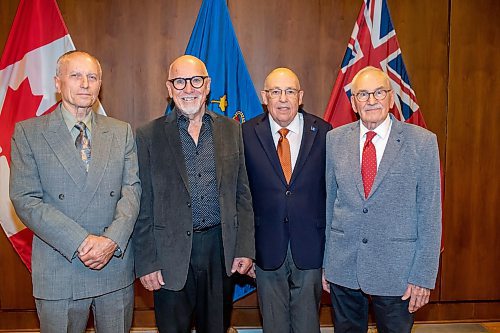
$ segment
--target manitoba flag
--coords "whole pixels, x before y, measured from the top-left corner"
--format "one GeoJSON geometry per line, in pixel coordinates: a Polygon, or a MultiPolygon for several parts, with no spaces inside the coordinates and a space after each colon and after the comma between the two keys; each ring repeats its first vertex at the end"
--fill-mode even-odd
{"type": "Polygon", "coordinates": [[[357,72],[361,69],[370,65],[381,69],[388,74],[395,98],[395,105],[391,112],[399,120],[418,125],[425,128],[426,126],[414,92],[411,87],[409,78],[403,60],[399,45],[389,12],[386,0],[364,0],[345,53],[325,114],[324,119],[336,127],[355,121],[356,117],[351,108],[350,100],[351,92],[350,83],[357,72]]]}
{"type": "Polygon", "coordinates": [[[21,0],[0,61],[0,224],[14,247],[27,267],[31,270],[31,256],[32,232],[23,225],[16,215],[9,198],[9,187],[10,159],[11,147],[10,142],[15,123],[33,117],[52,111],[58,103],[54,83],[57,58],[68,51],[75,49],[55,0],[21,0]]]}
{"type": "MultiPolygon", "coordinates": [[[[388,74],[391,86],[394,92],[394,107],[389,111],[399,120],[426,128],[425,122],[414,92],[412,88],[392,22],[386,0],[364,0],[352,33],[333,89],[323,118],[335,128],[357,120],[350,103],[352,78],[365,66],[373,66],[381,69],[388,74]]],[[[444,202],[444,191],[443,174],[441,169],[441,201],[444,202]]],[[[441,250],[444,250],[443,239],[441,239],[441,250]]]]}

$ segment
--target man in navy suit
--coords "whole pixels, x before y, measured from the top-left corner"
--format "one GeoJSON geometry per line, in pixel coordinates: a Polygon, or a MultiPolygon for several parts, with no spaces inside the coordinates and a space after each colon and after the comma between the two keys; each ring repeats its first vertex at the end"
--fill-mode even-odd
{"type": "Polygon", "coordinates": [[[325,178],[325,137],[331,126],[321,119],[298,109],[304,97],[296,74],[287,68],[277,68],[266,77],[264,89],[261,93],[263,102],[267,107],[268,112],[243,124],[243,134],[246,160],[255,217],[256,265],[255,269],[259,302],[262,315],[264,332],[279,332],[310,333],[319,332],[319,318],[318,313],[321,295],[321,274],[325,237],[325,205],[326,201],[325,178]]]}
{"type": "Polygon", "coordinates": [[[366,333],[368,328],[368,303],[371,298],[376,318],[378,333],[410,333],[413,323],[413,313],[429,301],[430,289],[434,288],[438,269],[441,233],[441,204],[439,156],[436,135],[423,128],[399,121],[388,113],[395,102],[388,75],[376,67],[365,67],[353,78],[351,102],[353,109],[360,117],[359,121],[332,130],[327,136],[326,178],[327,184],[327,237],[324,264],[325,273],[324,288],[331,293],[336,333],[366,333]]]}

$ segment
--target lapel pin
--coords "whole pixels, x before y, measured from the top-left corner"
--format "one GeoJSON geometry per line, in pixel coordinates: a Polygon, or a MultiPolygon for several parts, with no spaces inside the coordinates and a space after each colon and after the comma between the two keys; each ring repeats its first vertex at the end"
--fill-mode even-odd
{"type": "Polygon", "coordinates": [[[315,126],[311,126],[310,130],[311,128],[311,131],[315,132],[317,129],[315,126]]]}

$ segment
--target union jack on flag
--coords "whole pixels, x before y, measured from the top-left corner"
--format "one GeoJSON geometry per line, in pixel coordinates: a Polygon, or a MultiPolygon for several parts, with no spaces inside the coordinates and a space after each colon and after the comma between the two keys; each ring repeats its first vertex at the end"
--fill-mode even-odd
{"type": "Polygon", "coordinates": [[[402,57],[401,51],[390,16],[386,0],[364,0],[350,39],[344,58],[325,112],[324,119],[337,127],[357,120],[355,113],[352,111],[350,102],[351,90],[350,84],[355,74],[363,68],[370,65],[381,69],[388,74],[395,98],[395,105],[391,111],[397,119],[426,128],[422,113],[420,111],[415,94],[411,87],[410,82],[402,57]]]}

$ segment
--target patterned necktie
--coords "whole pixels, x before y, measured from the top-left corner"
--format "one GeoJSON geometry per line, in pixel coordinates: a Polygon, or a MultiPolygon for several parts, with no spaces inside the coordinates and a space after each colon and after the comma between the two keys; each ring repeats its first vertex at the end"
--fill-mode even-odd
{"type": "Polygon", "coordinates": [[[288,140],[286,137],[290,130],[286,128],[282,128],[278,131],[280,136],[277,147],[277,151],[281,166],[283,170],[284,176],[288,184],[290,182],[291,174],[292,174],[291,157],[290,145],[288,140]]]}
{"type": "Polygon", "coordinates": [[[74,127],[78,129],[80,132],[75,141],[75,145],[77,149],[80,154],[81,158],[84,163],[86,167],[87,172],[88,172],[90,160],[91,160],[91,144],[86,131],[86,125],[82,122],[78,122],[74,127]]]}
{"type": "Polygon", "coordinates": [[[366,133],[366,140],[364,145],[362,154],[361,171],[364,188],[365,199],[370,193],[372,186],[376,176],[377,170],[377,165],[376,150],[372,140],[376,134],[373,130],[366,133]]]}

